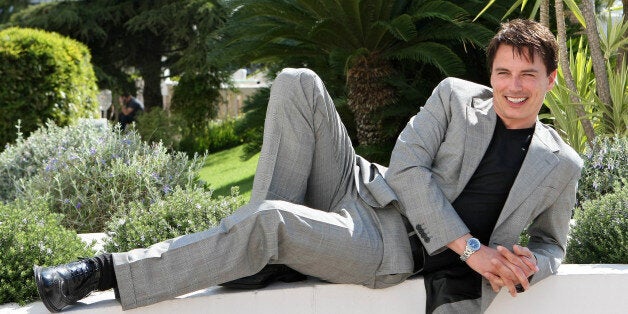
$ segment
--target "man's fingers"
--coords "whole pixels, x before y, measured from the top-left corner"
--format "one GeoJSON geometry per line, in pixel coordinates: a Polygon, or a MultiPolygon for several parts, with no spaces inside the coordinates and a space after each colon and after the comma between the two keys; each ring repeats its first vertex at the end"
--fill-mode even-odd
{"type": "Polygon", "coordinates": [[[489,282],[494,292],[498,293],[501,287],[502,285],[503,287],[503,281],[497,276],[489,272],[485,272],[483,275],[489,282]]]}
{"type": "Polygon", "coordinates": [[[516,296],[516,290],[515,285],[512,279],[509,279],[515,277],[511,269],[507,266],[501,261],[497,259],[492,259],[491,262],[493,264],[505,286],[513,297],[516,296]]]}
{"type": "Polygon", "coordinates": [[[536,259],[533,253],[527,247],[523,247],[518,245],[514,245],[513,248],[514,253],[521,257],[525,257],[521,259],[523,260],[523,262],[532,270],[536,272],[540,271],[539,270],[538,265],[537,267],[536,259]]]}
{"type": "MultiPolygon", "coordinates": [[[[504,247],[498,246],[497,249],[499,253],[503,256],[507,258],[507,260],[502,262],[510,271],[515,277],[508,277],[513,280],[517,280],[523,287],[526,291],[529,287],[528,277],[527,273],[533,271],[527,267],[519,256],[515,255],[504,247]]],[[[505,272],[507,270],[502,270],[505,272]]]]}
{"type": "Polygon", "coordinates": [[[528,277],[536,272],[536,265],[532,265],[528,260],[526,263],[527,258],[515,254],[511,252],[503,246],[498,246],[497,251],[510,263],[508,265],[519,280],[523,285],[524,280],[526,283],[528,277]],[[516,269],[512,267],[516,267],[516,269]]]}

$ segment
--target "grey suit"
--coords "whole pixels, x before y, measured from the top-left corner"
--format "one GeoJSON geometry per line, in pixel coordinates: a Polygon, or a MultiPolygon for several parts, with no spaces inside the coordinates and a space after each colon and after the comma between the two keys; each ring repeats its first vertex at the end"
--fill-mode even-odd
{"type": "MultiPolygon", "coordinates": [[[[490,108],[490,101],[471,102],[478,97],[490,98],[490,91],[478,85],[449,80],[439,86],[424,109],[414,118],[402,134],[393,154],[390,170],[356,156],[346,132],[320,79],[310,70],[285,69],[277,78],[272,87],[264,134],[264,144],[255,178],[251,202],[223,220],[216,228],[155,244],[149,248],[114,254],[115,271],[123,309],[142,306],[255,273],[268,263],[285,264],[299,271],[331,282],[360,284],[375,288],[382,288],[399,283],[411,275],[413,265],[409,242],[400,213],[404,213],[416,227],[429,253],[439,252],[450,241],[467,230],[448,204],[463,187],[483,153],[482,143],[490,141],[495,115],[490,108]],[[465,146],[466,112],[471,103],[482,104],[484,119],[470,113],[474,125],[486,131],[469,134],[473,148],[465,146]],[[454,82],[467,85],[464,93],[451,87],[454,82]],[[422,159],[434,156],[432,176],[428,175],[432,163],[422,159]],[[464,158],[463,168],[462,149],[469,149],[464,158]],[[443,100],[439,109],[435,97],[443,100]],[[443,145],[436,143],[445,138],[443,145]],[[419,129],[426,134],[416,134],[419,129]]],[[[579,171],[577,157],[560,139],[539,123],[530,150],[533,158],[527,158],[513,189],[526,185],[526,191],[511,195],[495,230],[492,243],[507,245],[515,243],[518,235],[529,222],[534,221],[529,230],[533,237],[530,245],[539,260],[541,270],[533,279],[538,281],[556,269],[563,254],[565,236],[579,171]],[[532,168],[534,175],[522,175],[532,168]]],[[[484,296],[495,296],[485,291],[484,296]]]]}
{"type": "MultiPolygon", "coordinates": [[[[460,194],[475,170],[489,145],[495,125],[496,115],[492,107],[492,91],[487,87],[456,79],[445,79],[436,89],[423,108],[408,124],[399,137],[391,158],[390,168],[384,178],[397,194],[401,209],[415,227],[420,238],[429,254],[435,254],[445,249],[447,244],[469,231],[451,206],[451,202],[460,194]]],[[[540,271],[534,275],[531,284],[536,283],[556,271],[564,254],[569,222],[575,201],[575,192],[582,165],[581,159],[570,147],[563,142],[555,131],[537,121],[533,137],[528,152],[491,236],[489,246],[494,247],[501,245],[510,248],[519,241],[519,235],[527,226],[530,237],[529,248],[535,253],[540,271]]],[[[482,292],[482,310],[486,309],[495,295],[485,279],[482,292]]]]}

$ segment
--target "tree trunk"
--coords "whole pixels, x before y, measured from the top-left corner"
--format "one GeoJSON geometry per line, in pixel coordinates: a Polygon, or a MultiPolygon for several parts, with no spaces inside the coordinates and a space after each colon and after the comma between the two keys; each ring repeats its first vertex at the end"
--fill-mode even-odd
{"type": "Polygon", "coordinates": [[[540,23],[548,28],[550,28],[549,15],[549,0],[541,0],[540,11],[540,23]]]}
{"type": "MultiPolygon", "coordinates": [[[[587,25],[586,32],[590,50],[594,73],[596,80],[596,92],[604,106],[608,106],[612,113],[612,102],[605,59],[601,47],[597,25],[595,10],[593,0],[582,0],[580,7],[587,25]]],[[[612,125],[612,120],[606,116],[604,118],[606,125],[612,125]]]]}
{"type": "Polygon", "coordinates": [[[163,51],[162,45],[162,41],[151,34],[145,32],[143,51],[144,58],[137,60],[138,64],[138,68],[144,82],[143,93],[144,105],[147,112],[154,108],[162,108],[163,102],[163,98],[161,94],[162,59],[161,51],[163,51]]]}
{"type": "Polygon", "coordinates": [[[358,141],[360,145],[368,145],[379,144],[386,140],[386,136],[383,131],[381,120],[375,116],[380,110],[394,102],[394,88],[385,83],[385,79],[391,75],[393,71],[391,66],[387,61],[383,60],[376,55],[363,56],[349,69],[347,74],[348,106],[353,113],[356,124],[358,141]]]}
{"type": "Polygon", "coordinates": [[[579,118],[584,130],[589,147],[593,147],[593,140],[595,137],[594,129],[590,120],[587,116],[586,112],[578,96],[577,89],[570,70],[569,61],[569,57],[567,52],[565,19],[563,5],[563,0],[555,0],[555,6],[557,26],[557,39],[559,47],[559,61],[567,87],[571,91],[570,96],[570,100],[575,106],[579,118]]]}
{"type": "Polygon", "coordinates": [[[153,56],[146,54],[147,60],[150,56],[152,62],[147,62],[139,67],[140,72],[144,82],[143,96],[145,109],[147,112],[154,108],[162,109],[163,99],[161,92],[161,56],[153,56]]]}

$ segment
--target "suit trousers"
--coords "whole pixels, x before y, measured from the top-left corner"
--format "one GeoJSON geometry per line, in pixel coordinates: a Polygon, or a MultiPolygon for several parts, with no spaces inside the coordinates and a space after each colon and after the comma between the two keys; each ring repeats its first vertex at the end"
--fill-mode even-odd
{"type": "Polygon", "coordinates": [[[346,131],[320,78],[309,69],[285,69],[277,77],[272,86],[265,125],[263,145],[255,177],[251,201],[221,221],[219,225],[208,230],[183,236],[152,245],[148,248],[113,254],[115,272],[123,310],[151,304],[215,285],[254,274],[270,263],[284,264],[302,273],[335,283],[352,283],[373,287],[377,271],[383,256],[383,242],[374,210],[358,196],[355,179],[356,156],[346,131]]]}

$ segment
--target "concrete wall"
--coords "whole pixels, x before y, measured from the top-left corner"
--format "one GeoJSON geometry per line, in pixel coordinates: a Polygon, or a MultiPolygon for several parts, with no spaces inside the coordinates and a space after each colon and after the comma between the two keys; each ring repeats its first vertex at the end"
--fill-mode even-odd
{"type": "MultiPolygon", "coordinates": [[[[355,285],[329,284],[313,279],[297,283],[276,283],[264,289],[247,291],[235,291],[220,287],[213,287],[153,305],[123,312],[111,291],[95,293],[83,300],[81,305],[67,309],[72,313],[178,313],[197,313],[294,314],[325,314],[332,313],[353,314],[386,313],[397,314],[424,313],[425,291],[422,278],[414,278],[394,287],[378,290],[374,290],[355,285]]],[[[560,266],[558,275],[549,278],[534,286],[528,291],[513,298],[503,289],[486,313],[628,313],[628,265],[568,265],[560,266]]],[[[0,307],[0,313],[48,313],[40,301],[21,307],[15,304],[8,304],[0,307]]]]}

